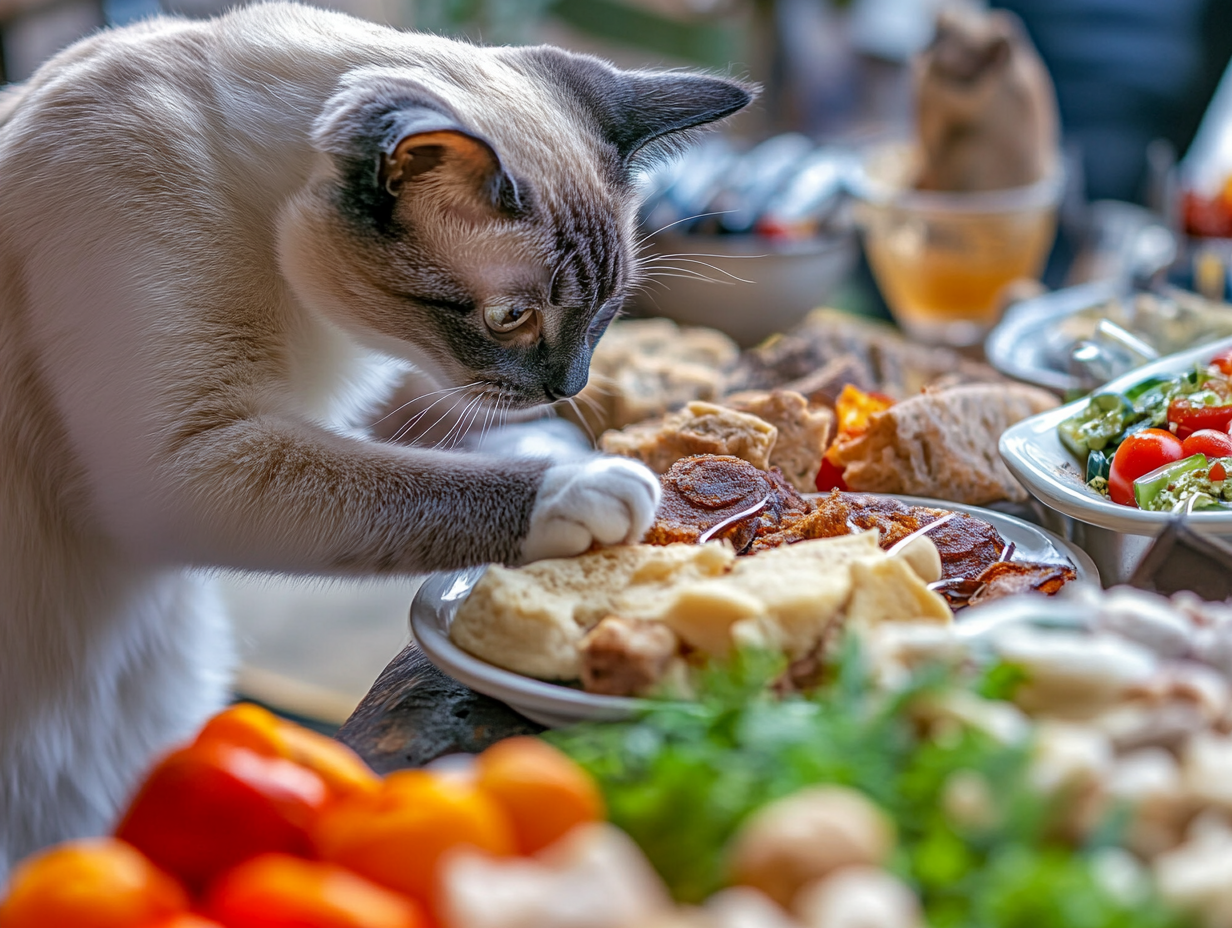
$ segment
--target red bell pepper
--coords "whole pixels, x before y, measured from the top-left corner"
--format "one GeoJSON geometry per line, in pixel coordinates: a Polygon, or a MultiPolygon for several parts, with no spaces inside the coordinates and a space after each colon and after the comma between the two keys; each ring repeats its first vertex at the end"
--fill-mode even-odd
{"type": "Polygon", "coordinates": [[[247,749],[221,743],[207,743],[174,751],[157,765],[135,797],[115,833],[167,871],[181,878],[193,891],[200,891],[214,876],[255,855],[266,852],[281,852],[302,856],[313,856],[309,828],[328,797],[328,788],[318,773],[284,759],[267,757],[247,749]]]}

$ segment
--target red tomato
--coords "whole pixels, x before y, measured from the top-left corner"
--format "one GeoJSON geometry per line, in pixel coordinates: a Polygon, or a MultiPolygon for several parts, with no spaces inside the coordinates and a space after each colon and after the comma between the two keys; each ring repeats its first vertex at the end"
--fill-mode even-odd
{"type": "Polygon", "coordinates": [[[1212,406],[1200,405],[1192,405],[1186,397],[1180,397],[1171,401],[1168,408],[1167,417],[1168,422],[1175,425],[1177,437],[1183,439],[1197,431],[1210,429],[1214,430],[1227,431],[1232,423],[1232,404],[1212,406]]]}
{"type": "Polygon", "coordinates": [[[1157,468],[1180,459],[1186,456],[1181,440],[1166,430],[1152,428],[1140,431],[1128,437],[1117,449],[1110,469],[1108,489],[1111,500],[1121,505],[1136,506],[1133,493],[1133,481],[1157,468]]]}
{"type": "Polygon", "coordinates": [[[1212,359],[1210,364],[1216,367],[1226,375],[1232,376],[1232,350],[1228,350],[1212,359]]]}
{"type": "Polygon", "coordinates": [[[1209,479],[1214,482],[1221,482],[1227,479],[1227,473],[1226,469],[1222,463],[1217,462],[1211,466],[1208,475],[1209,479]]]}
{"type": "Polygon", "coordinates": [[[1203,454],[1210,458],[1219,458],[1232,456],[1232,437],[1227,432],[1213,429],[1203,429],[1193,433],[1184,439],[1182,445],[1184,456],[1188,457],[1197,454],[1203,454]]]}

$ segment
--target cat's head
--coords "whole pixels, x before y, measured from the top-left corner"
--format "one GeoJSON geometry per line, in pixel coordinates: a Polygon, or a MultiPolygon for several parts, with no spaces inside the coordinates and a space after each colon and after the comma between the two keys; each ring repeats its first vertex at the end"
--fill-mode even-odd
{"type": "Polygon", "coordinates": [[[417,66],[358,70],[348,75],[317,121],[313,142],[324,155],[321,169],[284,215],[278,232],[282,267],[299,297],[374,347],[412,361],[447,386],[469,384],[510,409],[523,409],[575,394],[585,385],[592,347],[638,281],[634,176],[643,163],[673,150],[690,130],[733,113],[751,102],[752,89],[736,81],[688,73],[620,71],[598,60],[551,48],[485,49],[427,38],[417,66]]]}

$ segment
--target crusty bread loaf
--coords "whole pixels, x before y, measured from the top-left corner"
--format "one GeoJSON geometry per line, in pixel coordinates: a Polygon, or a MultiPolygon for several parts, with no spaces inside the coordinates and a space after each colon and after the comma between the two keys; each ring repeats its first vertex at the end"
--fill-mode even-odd
{"type": "Polygon", "coordinates": [[[724,405],[760,418],[777,428],[777,438],[770,452],[769,464],[780,468],[788,482],[800,492],[815,492],[818,473],[835,424],[835,412],[824,406],[812,406],[803,395],[789,390],[749,391],[730,395],[721,401],[724,405]]]}
{"type": "Polygon", "coordinates": [[[917,395],[871,417],[868,431],[858,437],[840,441],[834,451],[848,486],[854,490],[934,497],[978,506],[998,500],[1022,501],[1027,495],[1002,462],[997,449],[1001,433],[1017,421],[1058,405],[1054,395],[1021,384],[967,384],[917,395]]]}
{"type": "Polygon", "coordinates": [[[762,470],[768,469],[778,433],[776,428],[759,417],[714,404],[696,401],[687,404],[684,409],[660,419],[604,433],[600,440],[600,449],[606,453],[632,457],[642,461],[658,474],[665,474],[680,458],[701,454],[728,455],[739,458],[762,470]]]}

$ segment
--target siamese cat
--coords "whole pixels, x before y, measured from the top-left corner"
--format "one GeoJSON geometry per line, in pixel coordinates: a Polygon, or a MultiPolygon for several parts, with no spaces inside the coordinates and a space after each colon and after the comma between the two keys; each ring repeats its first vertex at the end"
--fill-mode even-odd
{"type": "Polygon", "coordinates": [[[577,393],[586,382],[591,349],[639,277],[632,178],[643,162],[671,150],[686,132],[745,107],[752,89],[732,80],[682,73],[629,72],[553,48],[484,48],[398,31],[308,7],[270,2],[199,22],[159,19],[83,39],[0,97],[0,872],[18,858],[57,839],[105,831],[154,754],[190,732],[226,699],[232,652],[225,619],[194,567],[338,575],[412,574],[490,562],[517,563],[638,540],[652,521],[659,485],[649,470],[628,460],[594,456],[563,461],[410,447],[372,440],[362,428],[409,367],[430,376],[468,422],[489,424],[577,393]]]}

